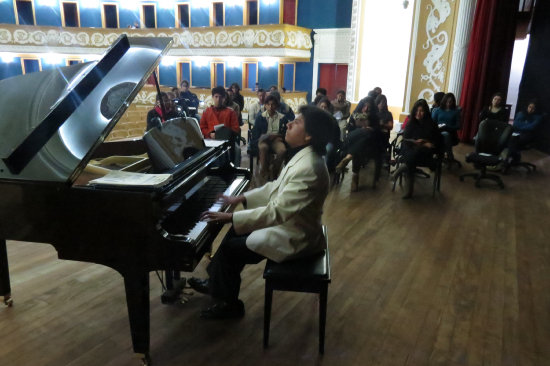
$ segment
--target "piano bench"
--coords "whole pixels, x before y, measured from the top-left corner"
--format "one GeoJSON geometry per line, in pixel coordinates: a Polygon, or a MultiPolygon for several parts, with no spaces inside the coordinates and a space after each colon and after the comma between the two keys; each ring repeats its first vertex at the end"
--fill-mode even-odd
{"type": "Polygon", "coordinates": [[[315,293],[319,294],[319,353],[324,355],[324,344],[327,306],[328,285],[331,281],[328,242],[326,226],[323,226],[323,230],[325,239],[325,250],[321,253],[314,256],[278,263],[268,260],[263,275],[265,282],[264,323],[264,348],[268,348],[273,290],[315,293]]]}

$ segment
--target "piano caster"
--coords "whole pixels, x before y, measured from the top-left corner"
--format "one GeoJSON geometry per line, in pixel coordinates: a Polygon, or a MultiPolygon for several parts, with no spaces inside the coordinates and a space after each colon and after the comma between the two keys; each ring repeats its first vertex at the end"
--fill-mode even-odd
{"type": "Polygon", "coordinates": [[[139,354],[139,353],[135,355],[141,360],[142,366],[151,366],[152,362],[151,361],[150,355],[148,353],[146,354],[139,354]]]}
{"type": "Polygon", "coordinates": [[[13,299],[10,294],[6,295],[5,294],[3,301],[5,306],[10,307],[14,306],[13,305],[13,299]]]}

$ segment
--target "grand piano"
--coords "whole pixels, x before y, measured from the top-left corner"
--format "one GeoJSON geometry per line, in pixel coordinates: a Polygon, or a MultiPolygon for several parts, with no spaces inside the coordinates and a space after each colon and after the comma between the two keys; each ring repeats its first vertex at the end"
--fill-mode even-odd
{"type": "MultiPolygon", "coordinates": [[[[96,150],[105,145],[104,140],[128,107],[169,48],[172,38],[120,37],[105,53],[102,60],[19,76],[0,81],[0,212],[0,294],[8,307],[12,303],[6,245],[6,240],[53,244],[60,259],[98,263],[112,268],[123,275],[133,347],[145,366],[150,364],[149,271],[165,271],[170,274],[193,270],[210,246],[221,227],[199,222],[199,214],[205,210],[232,210],[215,202],[218,194],[239,194],[247,188],[249,180],[248,170],[234,167],[226,159],[229,143],[222,142],[210,147],[206,146],[168,171],[172,178],[165,184],[152,186],[116,185],[94,185],[89,182],[98,176],[86,169],[96,150]]],[[[124,154],[124,144],[113,144],[108,151],[124,154]]]]}

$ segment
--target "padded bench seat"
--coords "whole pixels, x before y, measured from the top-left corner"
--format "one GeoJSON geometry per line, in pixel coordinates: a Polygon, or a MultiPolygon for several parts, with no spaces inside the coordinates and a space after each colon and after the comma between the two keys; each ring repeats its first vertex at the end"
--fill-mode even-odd
{"type": "Polygon", "coordinates": [[[277,263],[269,260],[266,265],[263,276],[266,281],[265,288],[264,319],[264,347],[268,347],[272,298],[273,290],[315,293],[319,293],[319,353],[324,354],[324,345],[328,289],[328,285],[331,281],[330,266],[330,259],[328,245],[327,231],[324,225],[323,229],[325,240],[325,249],[322,253],[310,257],[293,260],[281,263],[277,263]]]}

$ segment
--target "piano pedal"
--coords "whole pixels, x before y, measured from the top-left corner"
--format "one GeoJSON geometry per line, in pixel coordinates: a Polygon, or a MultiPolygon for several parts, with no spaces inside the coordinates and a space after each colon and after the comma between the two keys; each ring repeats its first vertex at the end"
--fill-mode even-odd
{"type": "Polygon", "coordinates": [[[8,307],[12,307],[13,305],[13,297],[12,299],[11,295],[5,295],[3,301],[5,306],[8,307]]]}
{"type": "Polygon", "coordinates": [[[183,278],[176,281],[175,280],[174,287],[171,289],[167,289],[161,296],[161,303],[164,304],[173,304],[177,302],[182,298],[182,294],[184,289],[186,285],[186,280],[187,279],[183,278]]]}

